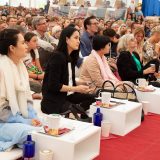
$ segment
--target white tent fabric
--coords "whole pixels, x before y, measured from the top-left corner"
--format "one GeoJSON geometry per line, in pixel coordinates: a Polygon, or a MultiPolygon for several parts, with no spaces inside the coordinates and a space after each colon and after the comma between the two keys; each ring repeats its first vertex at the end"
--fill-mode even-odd
{"type": "MultiPolygon", "coordinates": [[[[21,5],[28,8],[28,7],[37,8],[43,8],[46,4],[48,0],[0,0],[0,5],[5,5],[7,3],[12,6],[15,6],[16,7],[20,5],[21,2],[21,5]]],[[[127,5],[128,7],[129,5],[131,1],[132,0],[123,0],[123,3],[124,1],[127,5]]],[[[92,6],[94,6],[97,0],[92,0],[90,1],[92,6]]],[[[64,0],[72,3],[74,1],[82,1],[80,0],[64,0]]],[[[135,0],[136,3],[143,1],[141,0],[135,0]]],[[[104,0],[100,0],[102,4],[102,1],[104,1],[104,0]]],[[[55,0],[50,0],[51,2],[55,0]]],[[[114,0],[109,0],[112,1],[116,1],[114,0]]],[[[83,0],[86,1],[88,0],[83,0]]]]}
{"type": "Polygon", "coordinates": [[[7,3],[11,6],[15,6],[16,7],[20,5],[20,2],[22,6],[29,8],[29,7],[36,8],[41,8],[42,6],[42,8],[46,5],[47,1],[48,0],[0,0],[0,5],[5,5],[7,3]]]}

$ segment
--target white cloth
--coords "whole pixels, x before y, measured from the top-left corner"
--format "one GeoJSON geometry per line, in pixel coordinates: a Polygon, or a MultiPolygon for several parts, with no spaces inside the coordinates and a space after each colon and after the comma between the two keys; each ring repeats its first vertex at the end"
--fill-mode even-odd
{"type": "Polygon", "coordinates": [[[32,97],[30,93],[29,80],[28,73],[24,64],[23,61],[20,61],[19,64],[15,65],[11,59],[9,57],[4,55],[5,56],[0,56],[0,102],[4,100],[6,100],[9,102],[9,106],[11,107],[12,114],[15,115],[19,112],[20,113],[25,117],[27,118],[28,116],[27,102],[29,101],[32,102],[32,97]]]}
{"type": "MultiPolygon", "coordinates": [[[[31,57],[31,53],[27,53],[27,55],[23,60],[25,64],[33,63],[32,62],[33,58],[31,57]]],[[[39,59],[39,53],[37,49],[34,50],[35,55],[35,59],[39,59]]]]}
{"type": "MultiPolygon", "coordinates": [[[[72,72],[71,63],[68,63],[68,67],[69,75],[69,86],[73,86],[72,76],[72,72]]],[[[73,92],[68,92],[67,95],[69,95],[73,94],[73,92]]]]}

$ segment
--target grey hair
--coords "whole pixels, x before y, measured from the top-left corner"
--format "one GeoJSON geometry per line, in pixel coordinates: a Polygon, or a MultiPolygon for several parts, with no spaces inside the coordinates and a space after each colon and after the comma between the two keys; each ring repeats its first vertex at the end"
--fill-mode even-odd
{"type": "Polygon", "coordinates": [[[39,24],[40,24],[41,21],[45,19],[45,17],[41,16],[36,16],[38,17],[34,17],[32,21],[32,25],[35,30],[36,30],[36,26],[39,24]]]}
{"type": "Polygon", "coordinates": [[[135,39],[134,35],[132,34],[126,34],[122,36],[119,40],[119,42],[117,48],[117,52],[119,53],[123,51],[127,51],[128,47],[128,42],[135,39]]]}
{"type": "Polygon", "coordinates": [[[19,25],[14,25],[7,28],[10,29],[14,29],[19,31],[19,33],[20,31],[22,35],[25,35],[27,31],[28,30],[24,27],[19,25]]]}

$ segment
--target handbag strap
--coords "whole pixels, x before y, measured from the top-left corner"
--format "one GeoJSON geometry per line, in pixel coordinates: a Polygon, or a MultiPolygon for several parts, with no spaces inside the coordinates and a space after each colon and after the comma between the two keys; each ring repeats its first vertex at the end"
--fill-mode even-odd
{"type": "Polygon", "coordinates": [[[117,85],[114,90],[113,93],[113,99],[115,97],[115,93],[119,92],[116,90],[120,87],[124,87],[121,89],[124,89],[124,92],[123,91],[118,93],[122,93],[126,93],[126,98],[125,99],[129,98],[128,97],[128,93],[127,89],[124,84],[124,83],[117,85]]]}
{"type": "MultiPolygon", "coordinates": [[[[139,102],[138,101],[138,100],[136,92],[134,88],[130,85],[126,83],[124,83],[124,86],[128,86],[125,88],[129,87],[132,91],[132,92],[135,96],[135,101],[139,102]]],[[[128,93],[129,93],[129,92],[128,91],[128,93]]],[[[128,97],[127,96],[127,98],[128,98],[128,97]]]]}
{"type": "Polygon", "coordinates": [[[113,83],[114,82],[112,82],[108,80],[107,80],[103,83],[102,88],[103,89],[104,89],[106,84],[107,83],[111,84],[112,88],[113,86],[113,91],[115,87],[113,83]]]}

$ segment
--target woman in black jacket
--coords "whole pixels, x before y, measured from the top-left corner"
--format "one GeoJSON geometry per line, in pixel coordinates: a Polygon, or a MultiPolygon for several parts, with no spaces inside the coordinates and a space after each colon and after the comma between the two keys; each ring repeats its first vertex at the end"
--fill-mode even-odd
{"type": "Polygon", "coordinates": [[[72,27],[67,27],[62,31],[57,48],[53,55],[50,59],[46,68],[45,73],[42,89],[43,98],[41,104],[42,113],[43,112],[47,114],[58,113],[66,112],[64,111],[68,110],[68,108],[70,104],[80,104],[85,110],[89,109],[89,105],[94,102],[94,96],[87,94],[90,90],[88,86],[84,85],[82,85],[76,86],[75,77],[75,65],[76,65],[79,54],[80,35],[78,31],[78,30],[72,27]]]}
{"type": "Polygon", "coordinates": [[[138,53],[135,52],[136,47],[136,41],[133,35],[131,34],[127,34],[129,35],[124,35],[120,40],[119,44],[118,45],[118,50],[120,54],[118,58],[117,63],[118,71],[120,76],[123,81],[131,81],[135,83],[136,79],[141,78],[145,78],[150,80],[154,80],[155,78],[153,74],[156,72],[158,72],[159,63],[156,59],[151,61],[147,64],[144,67],[142,64],[139,57],[138,53]],[[150,64],[155,64],[156,68],[150,67],[150,64]]]}

